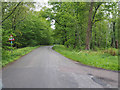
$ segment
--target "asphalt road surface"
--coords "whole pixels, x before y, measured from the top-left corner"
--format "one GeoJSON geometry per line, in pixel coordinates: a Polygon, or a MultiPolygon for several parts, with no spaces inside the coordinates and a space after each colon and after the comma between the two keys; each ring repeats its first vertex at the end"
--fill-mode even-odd
{"type": "Polygon", "coordinates": [[[118,74],[119,73],[110,71],[98,69],[82,65],[77,62],[71,60],[52,50],[52,46],[42,46],[34,50],[28,54],[22,57],[18,60],[10,64],[4,68],[3,69],[2,74],[2,78],[3,88],[114,88],[116,87],[117,89],[118,81],[118,74]]]}

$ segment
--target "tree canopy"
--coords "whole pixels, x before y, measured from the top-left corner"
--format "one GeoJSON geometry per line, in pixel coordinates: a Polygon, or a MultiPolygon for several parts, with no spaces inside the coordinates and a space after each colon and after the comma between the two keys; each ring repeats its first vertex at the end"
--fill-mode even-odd
{"type": "MultiPolygon", "coordinates": [[[[57,3],[51,2],[53,3],[49,3],[54,6],[53,7],[52,9],[54,12],[55,27],[56,27],[54,31],[54,37],[58,37],[56,43],[59,43],[67,46],[68,47],[76,48],[81,49],[83,48],[88,50],[91,49],[101,48],[105,48],[109,47],[118,48],[118,40],[117,36],[118,28],[117,29],[118,24],[117,19],[118,21],[118,3],[112,2],[108,3],[102,2],[55,2],[57,3]]],[[[53,17],[50,18],[53,19],[53,17]]]]}
{"type": "Polygon", "coordinates": [[[118,48],[118,24],[119,26],[118,19],[118,3],[112,2],[60,2],[49,2],[49,5],[52,5],[52,8],[43,7],[40,11],[35,11],[35,3],[29,2],[3,2],[2,5],[2,28],[3,34],[2,38],[3,48],[7,50],[10,46],[10,41],[9,43],[8,39],[11,34],[14,36],[15,40],[13,46],[17,48],[19,48],[29,46],[43,45],[58,44],[62,44],[68,47],[79,49],[87,49],[87,50],[91,49],[95,50],[98,48],[105,48],[109,47],[118,48]],[[55,29],[51,28],[52,24],[51,24],[54,20],[55,22],[55,29]]]}

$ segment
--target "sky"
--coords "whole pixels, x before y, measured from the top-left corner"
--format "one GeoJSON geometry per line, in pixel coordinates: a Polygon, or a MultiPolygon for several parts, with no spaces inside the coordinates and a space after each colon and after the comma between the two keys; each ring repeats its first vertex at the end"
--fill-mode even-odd
{"type": "Polygon", "coordinates": [[[50,0],[33,0],[36,2],[46,2],[46,3],[50,0]]]}
{"type": "MultiPolygon", "coordinates": [[[[43,7],[45,6],[49,8],[53,6],[48,5],[48,1],[50,0],[42,0],[40,3],[40,0],[33,0],[36,2],[35,6],[36,6],[35,10],[38,11],[40,11],[42,8],[43,7]]],[[[54,29],[55,29],[55,24],[54,26],[55,22],[54,19],[51,23],[51,28],[54,29]]]]}
{"type": "Polygon", "coordinates": [[[45,7],[43,6],[50,7],[48,4],[48,1],[50,0],[34,0],[35,3],[36,1],[36,11],[40,11],[41,9],[42,8],[38,6],[40,6],[45,7]]]}

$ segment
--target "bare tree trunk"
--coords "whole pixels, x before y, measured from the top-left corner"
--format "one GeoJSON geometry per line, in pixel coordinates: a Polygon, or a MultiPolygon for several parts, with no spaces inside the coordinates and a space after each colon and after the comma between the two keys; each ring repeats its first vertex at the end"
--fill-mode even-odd
{"type": "Polygon", "coordinates": [[[96,30],[95,33],[95,48],[97,44],[97,40],[96,38],[97,34],[96,36],[96,30]]]}
{"type": "Polygon", "coordinates": [[[77,31],[75,31],[75,40],[73,48],[76,48],[77,44],[77,38],[78,34],[77,36],[77,31]]]}
{"type": "Polygon", "coordinates": [[[116,40],[115,43],[115,48],[118,49],[118,40],[116,40]]]}
{"type": "Polygon", "coordinates": [[[113,32],[111,45],[114,49],[115,47],[115,22],[113,22],[113,32]]]}
{"type": "Polygon", "coordinates": [[[92,17],[93,7],[93,3],[95,2],[91,2],[91,4],[89,12],[88,25],[86,36],[86,50],[89,50],[90,48],[90,41],[91,35],[92,23],[91,21],[92,17]]]}

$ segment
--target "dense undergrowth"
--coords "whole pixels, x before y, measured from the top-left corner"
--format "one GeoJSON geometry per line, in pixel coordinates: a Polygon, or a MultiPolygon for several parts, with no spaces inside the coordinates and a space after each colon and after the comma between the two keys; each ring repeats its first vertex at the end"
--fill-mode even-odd
{"type": "Polygon", "coordinates": [[[90,51],[85,50],[77,51],[73,49],[69,48],[64,47],[66,46],[60,45],[55,45],[53,48],[53,49],[66,57],[79,62],[82,64],[83,64],[96,67],[105,69],[110,70],[118,71],[118,54],[117,56],[118,50],[116,49],[112,49],[100,50],[96,51],[88,50],[90,51]]]}
{"type": "Polygon", "coordinates": [[[35,46],[37,47],[27,47],[23,48],[15,49],[11,51],[12,50],[4,50],[3,48],[2,53],[2,67],[18,59],[22,56],[29,53],[30,52],[34,49],[40,46],[35,46]]]}

